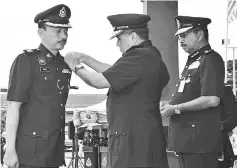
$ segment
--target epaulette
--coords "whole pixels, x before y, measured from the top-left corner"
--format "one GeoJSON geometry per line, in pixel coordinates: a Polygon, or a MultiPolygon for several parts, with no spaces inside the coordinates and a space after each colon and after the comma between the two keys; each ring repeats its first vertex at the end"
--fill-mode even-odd
{"type": "Polygon", "coordinates": [[[38,49],[25,49],[27,50],[23,50],[26,55],[33,55],[31,54],[41,51],[38,49]]]}
{"type": "Polygon", "coordinates": [[[205,49],[204,54],[208,54],[214,50],[212,49],[208,49],[210,50],[206,50],[205,49]]]}

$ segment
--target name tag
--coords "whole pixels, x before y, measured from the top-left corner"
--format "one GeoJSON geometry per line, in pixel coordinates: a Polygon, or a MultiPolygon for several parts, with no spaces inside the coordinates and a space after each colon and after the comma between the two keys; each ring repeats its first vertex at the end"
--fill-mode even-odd
{"type": "Polygon", "coordinates": [[[64,69],[63,68],[62,73],[66,73],[71,74],[70,70],[68,69],[64,69]]]}
{"type": "Polygon", "coordinates": [[[195,69],[199,67],[200,63],[199,61],[196,61],[194,62],[190,65],[188,69],[195,69]]]}
{"type": "Polygon", "coordinates": [[[40,72],[50,72],[50,68],[48,67],[40,67],[40,72]]]}

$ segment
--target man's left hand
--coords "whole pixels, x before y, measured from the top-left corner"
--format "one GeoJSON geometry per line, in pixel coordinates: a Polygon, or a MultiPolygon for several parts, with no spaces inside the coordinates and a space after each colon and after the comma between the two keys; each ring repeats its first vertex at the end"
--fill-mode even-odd
{"type": "Polygon", "coordinates": [[[160,110],[161,116],[165,118],[169,117],[174,114],[175,114],[175,106],[173,105],[167,104],[163,106],[160,108],[160,110]]]}

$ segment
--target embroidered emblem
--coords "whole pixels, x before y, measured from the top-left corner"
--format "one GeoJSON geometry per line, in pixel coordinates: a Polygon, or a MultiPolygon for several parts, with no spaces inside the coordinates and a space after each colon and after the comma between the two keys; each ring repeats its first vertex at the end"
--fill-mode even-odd
{"type": "Polygon", "coordinates": [[[51,55],[49,53],[45,56],[47,57],[51,57],[51,55]]]}
{"type": "Polygon", "coordinates": [[[44,58],[43,57],[39,57],[38,60],[39,64],[42,65],[46,65],[46,62],[44,58]]]}
{"type": "Polygon", "coordinates": [[[65,17],[66,15],[66,11],[64,7],[61,8],[63,9],[61,9],[59,14],[57,14],[61,17],[65,17]]]}
{"type": "Polygon", "coordinates": [[[86,166],[89,167],[93,166],[92,165],[92,163],[89,157],[86,162],[86,166]]]}
{"type": "Polygon", "coordinates": [[[107,163],[107,161],[106,157],[103,157],[102,161],[101,165],[102,163],[102,166],[106,167],[107,163]]]}
{"type": "Polygon", "coordinates": [[[67,73],[71,74],[71,73],[68,69],[64,69],[63,68],[62,73],[67,73]]]}

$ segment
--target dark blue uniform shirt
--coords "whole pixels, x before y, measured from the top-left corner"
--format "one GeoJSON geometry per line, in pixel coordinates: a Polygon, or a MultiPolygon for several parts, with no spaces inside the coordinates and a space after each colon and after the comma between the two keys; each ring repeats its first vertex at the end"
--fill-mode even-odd
{"type": "Polygon", "coordinates": [[[20,109],[20,117],[16,142],[16,149],[20,164],[45,167],[58,166],[62,165],[64,162],[64,145],[65,105],[67,100],[71,75],[71,70],[64,61],[64,58],[59,53],[55,56],[41,44],[38,49],[28,50],[18,56],[13,63],[10,73],[9,88],[7,98],[8,101],[24,102],[23,103],[20,109]]]}
{"type": "Polygon", "coordinates": [[[152,45],[150,41],[146,41],[139,45],[134,47],[133,47],[126,51],[120,59],[110,68],[102,73],[111,85],[108,95],[107,106],[107,116],[109,125],[108,129],[109,139],[109,147],[110,167],[113,168],[141,167],[168,168],[168,164],[165,150],[166,144],[159,107],[160,97],[163,89],[167,84],[169,80],[169,75],[166,67],[162,59],[159,51],[152,45]]]}
{"type": "MultiPolygon", "coordinates": [[[[222,150],[221,143],[220,115],[221,109],[219,104],[217,107],[210,108],[198,111],[188,112],[184,112],[179,115],[176,114],[170,117],[169,133],[168,142],[168,149],[177,152],[189,152],[194,153],[213,152],[222,150]]],[[[222,57],[217,53],[211,49],[210,45],[207,45],[197,51],[189,56],[185,67],[179,80],[177,85],[177,89],[172,99],[171,104],[178,104],[187,102],[193,100],[202,96],[216,96],[221,99],[224,92],[224,63],[222,57]],[[179,90],[181,82],[185,82],[183,89],[179,90]]]]}

